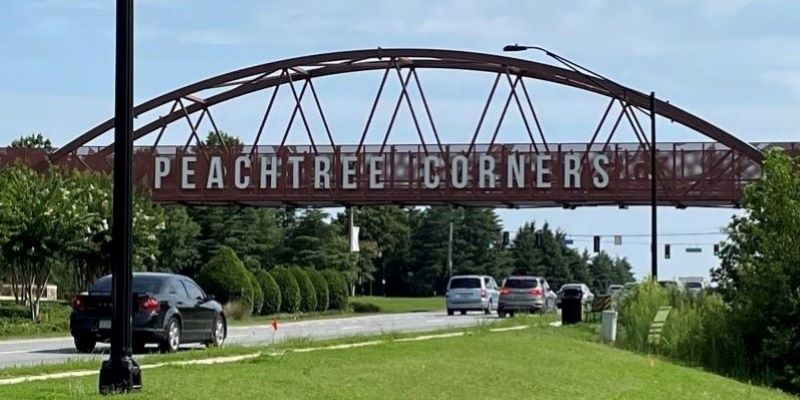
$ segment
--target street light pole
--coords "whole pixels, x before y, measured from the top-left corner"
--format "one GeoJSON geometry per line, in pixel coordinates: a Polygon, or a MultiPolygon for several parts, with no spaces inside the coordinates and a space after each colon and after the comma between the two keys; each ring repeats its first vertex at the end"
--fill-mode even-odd
{"type": "Polygon", "coordinates": [[[448,278],[452,278],[452,268],[453,264],[452,259],[452,255],[453,233],[453,223],[452,220],[449,224],[448,248],[447,262],[448,272],[448,278]]]}
{"type": "Polygon", "coordinates": [[[99,390],[101,394],[137,391],[141,390],[141,370],[131,356],[132,278],[131,258],[132,252],[132,184],[133,82],[133,0],[116,0],[116,51],[115,74],[115,117],[113,195],[112,254],[113,265],[112,276],[112,294],[113,310],[110,358],[102,363],[99,378],[99,390]]]}
{"type": "Polygon", "coordinates": [[[651,121],[651,155],[650,159],[651,187],[651,277],[652,281],[657,281],[658,271],[658,258],[657,235],[657,183],[656,152],[657,148],[656,143],[656,110],[655,93],[651,91],[649,104],[651,121]]]}

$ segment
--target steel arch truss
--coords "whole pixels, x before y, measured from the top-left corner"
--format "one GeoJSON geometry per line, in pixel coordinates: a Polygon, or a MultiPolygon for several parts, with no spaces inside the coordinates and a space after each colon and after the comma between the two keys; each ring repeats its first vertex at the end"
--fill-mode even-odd
{"type": "MultiPolygon", "coordinates": [[[[631,205],[648,203],[649,152],[657,150],[660,203],[678,206],[721,206],[737,204],[744,185],[758,177],[763,156],[760,148],[743,141],[708,122],[665,101],[656,100],[657,115],[688,127],[711,140],[700,143],[650,143],[640,118],[648,118],[649,95],[618,84],[554,66],[521,59],[471,52],[429,49],[376,49],[310,55],[267,63],[219,75],[164,94],[134,107],[136,116],[148,116],[135,129],[135,141],[149,135],[155,139],[149,147],[138,147],[136,171],[141,182],[152,184],[155,172],[152,159],[159,154],[177,160],[184,156],[223,159],[227,169],[247,155],[252,180],[256,182],[262,154],[275,154],[278,165],[288,166],[292,157],[302,157],[305,166],[321,154],[332,156],[332,168],[341,168],[341,156],[353,155],[357,166],[354,178],[358,189],[343,190],[340,176],[330,176],[339,189],[310,187],[314,172],[308,166],[295,173],[301,184],[288,185],[290,172],[281,171],[277,188],[237,188],[234,176],[225,176],[221,187],[201,188],[188,193],[177,181],[154,189],[154,199],[166,202],[324,205],[345,204],[448,204],[520,207],[525,206],[631,205]],[[493,78],[489,93],[468,143],[456,145],[443,143],[419,73],[423,69],[465,70],[489,73],[493,78]],[[560,144],[549,140],[532,92],[525,81],[542,80],[606,96],[609,102],[586,144],[560,144]],[[314,82],[315,78],[363,71],[380,71],[381,79],[357,144],[337,144],[314,82]],[[552,174],[559,177],[548,187],[485,187],[475,184],[465,189],[445,183],[425,191],[421,169],[426,158],[433,155],[444,161],[436,169],[444,181],[453,173],[451,161],[456,154],[468,159],[468,179],[477,183],[482,155],[492,155],[497,172],[495,178],[511,184],[514,157],[521,154],[523,165],[533,171],[535,157],[550,156],[552,174]],[[221,136],[212,112],[216,105],[257,91],[266,91],[268,99],[252,143],[236,148],[205,148],[197,130],[202,122],[209,121],[213,135],[221,136]],[[599,190],[570,186],[559,178],[564,159],[579,156],[581,181],[592,182],[598,173],[591,168],[593,158],[600,154],[608,158],[609,185],[599,190]],[[279,90],[291,94],[292,112],[279,144],[263,144],[265,127],[270,124],[279,90]],[[391,145],[389,139],[400,109],[408,109],[419,143],[411,145],[391,145]],[[498,134],[508,112],[520,115],[529,144],[497,144],[498,134]],[[386,100],[385,87],[388,81],[397,81],[401,86],[386,130],[375,125],[374,118],[379,101],[386,100]],[[371,192],[365,167],[371,157],[380,157],[392,167],[386,167],[386,189],[371,192]],[[185,123],[189,134],[182,146],[162,146],[162,137],[168,125],[185,123]],[[300,123],[310,145],[297,147],[286,143],[292,126],[300,123]],[[633,131],[637,142],[622,143],[612,140],[620,125],[633,131]],[[308,120],[312,115],[321,122],[323,134],[314,136],[308,120]],[[499,120],[492,122],[487,112],[492,104],[502,104],[499,120]],[[366,144],[368,134],[379,129],[383,137],[379,144],[366,144]],[[479,133],[487,129],[493,133],[489,141],[479,142],[479,133]],[[154,110],[168,110],[167,115],[150,116],[154,110]],[[389,163],[403,159],[406,169],[389,163]],[[498,95],[498,87],[509,89],[506,96],[498,95]]],[[[113,146],[93,147],[84,146],[114,129],[110,118],[49,155],[49,163],[108,171],[113,146]]],[[[199,181],[210,173],[207,165],[197,170],[199,181]]],[[[28,162],[44,166],[47,162],[27,154],[28,162]]]]}

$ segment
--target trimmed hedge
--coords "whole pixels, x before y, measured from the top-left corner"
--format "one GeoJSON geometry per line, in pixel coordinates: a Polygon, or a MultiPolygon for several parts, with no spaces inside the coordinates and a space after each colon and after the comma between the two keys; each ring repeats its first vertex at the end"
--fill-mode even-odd
{"type": "Polygon", "coordinates": [[[272,270],[271,274],[280,289],[281,297],[280,311],[284,313],[296,313],[300,310],[301,298],[300,288],[297,281],[292,273],[287,268],[279,267],[272,270]]]}
{"type": "Polygon", "coordinates": [[[317,301],[315,288],[307,273],[300,267],[295,266],[288,269],[294,276],[299,286],[301,297],[301,301],[300,310],[303,312],[311,312],[316,310],[317,306],[317,301]]]}
{"type": "Polygon", "coordinates": [[[250,271],[249,276],[253,290],[253,315],[259,315],[261,314],[264,302],[264,293],[259,282],[257,280],[254,274],[250,271]]]}
{"type": "Polygon", "coordinates": [[[241,302],[248,314],[252,311],[254,297],[253,288],[250,278],[250,273],[244,266],[240,259],[230,247],[222,246],[202,269],[197,277],[197,282],[207,292],[214,295],[220,303],[225,304],[234,301],[241,302]]]}
{"type": "Polygon", "coordinates": [[[348,290],[348,286],[343,276],[340,272],[329,269],[322,271],[322,274],[329,286],[329,309],[335,309],[344,310],[347,308],[348,290]]]}
{"type": "Polygon", "coordinates": [[[329,306],[329,290],[327,282],[320,272],[312,268],[308,268],[305,270],[314,287],[316,295],[317,303],[316,310],[323,312],[327,310],[329,306]]]}
{"type": "Polygon", "coordinates": [[[354,313],[377,313],[382,311],[380,306],[370,303],[353,302],[349,304],[354,313]]]}
{"type": "Polygon", "coordinates": [[[280,313],[281,299],[281,292],[279,287],[272,275],[266,271],[261,270],[256,272],[255,276],[262,290],[264,300],[261,312],[262,315],[268,315],[280,313]]]}

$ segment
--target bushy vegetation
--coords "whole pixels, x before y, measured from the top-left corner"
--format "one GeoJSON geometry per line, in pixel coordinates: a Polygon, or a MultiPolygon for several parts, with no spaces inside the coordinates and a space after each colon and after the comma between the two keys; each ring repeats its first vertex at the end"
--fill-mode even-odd
{"type": "Polygon", "coordinates": [[[250,281],[253,292],[253,314],[258,315],[262,313],[262,309],[264,304],[264,292],[260,284],[253,273],[248,271],[250,281]]]}
{"type": "Polygon", "coordinates": [[[270,315],[279,313],[281,309],[281,292],[279,287],[272,275],[266,271],[262,270],[258,270],[255,274],[257,280],[264,294],[264,300],[261,312],[262,315],[270,315]]]}
{"type": "Polygon", "coordinates": [[[356,313],[377,313],[382,311],[379,306],[372,303],[350,302],[350,308],[356,313]]]}
{"type": "Polygon", "coordinates": [[[244,266],[242,262],[230,247],[224,246],[219,249],[217,253],[201,271],[196,280],[209,294],[213,294],[220,303],[224,304],[235,301],[239,302],[245,310],[245,314],[249,315],[253,308],[254,290],[250,279],[251,274],[244,266]]]}
{"type": "Polygon", "coordinates": [[[300,311],[305,312],[311,312],[316,310],[317,304],[316,292],[313,284],[307,274],[302,268],[295,266],[289,268],[289,270],[294,277],[298,284],[301,298],[300,311]]]}
{"type": "Polygon", "coordinates": [[[327,282],[320,272],[313,268],[307,268],[305,271],[314,287],[317,302],[317,306],[316,310],[322,312],[327,311],[329,304],[329,290],[327,282]]]}
{"type": "Polygon", "coordinates": [[[69,316],[72,308],[67,304],[59,302],[44,302],[41,304],[39,317],[37,321],[31,321],[29,314],[29,309],[24,305],[6,301],[0,303],[0,338],[6,338],[19,336],[44,335],[55,333],[63,334],[69,330],[69,316]]]}
{"type": "Polygon", "coordinates": [[[348,286],[341,273],[329,269],[321,272],[327,283],[329,288],[329,309],[334,309],[343,310],[347,309],[348,299],[348,286]]]}
{"type": "Polygon", "coordinates": [[[300,311],[301,301],[301,294],[299,285],[294,275],[287,269],[283,267],[277,267],[270,272],[280,290],[281,297],[280,308],[280,312],[287,313],[296,313],[300,311]]]}

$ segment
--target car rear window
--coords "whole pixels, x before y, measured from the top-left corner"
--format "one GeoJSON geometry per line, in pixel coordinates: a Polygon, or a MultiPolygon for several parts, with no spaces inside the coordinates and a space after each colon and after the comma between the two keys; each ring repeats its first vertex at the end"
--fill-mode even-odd
{"type": "Polygon", "coordinates": [[[539,282],[535,279],[508,279],[505,283],[504,287],[509,288],[529,289],[539,287],[539,282]]]}
{"type": "MultiPolygon", "coordinates": [[[[159,293],[163,284],[165,279],[160,277],[144,276],[133,276],[132,289],[134,293],[159,293]]],[[[102,292],[110,293],[112,289],[112,279],[110,275],[97,280],[89,289],[89,292],[98,293],[104,293],[102,292]]]]}
{"type": "Polygon", "coordinates": [[[481,288],[481,283],[479,278],[455,278],[450,281],[449,289],[470,289],[481,288]]]}

